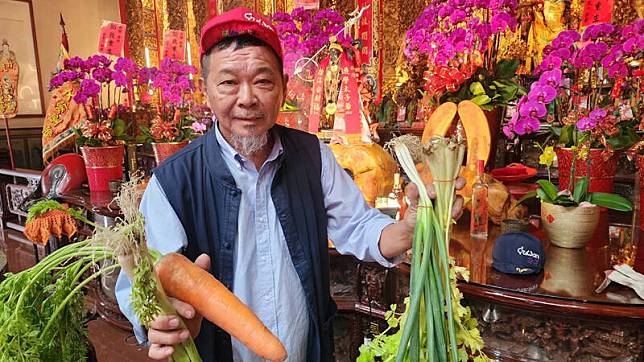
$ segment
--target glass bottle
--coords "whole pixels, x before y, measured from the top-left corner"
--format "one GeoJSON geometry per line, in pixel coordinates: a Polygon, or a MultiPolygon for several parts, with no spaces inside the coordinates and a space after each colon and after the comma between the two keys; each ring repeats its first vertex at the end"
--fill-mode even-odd
{"type": "Polygon", "coordinates": [[[476,238],[487,239],[488,235],[488,186],[485,181],[484,176],[484,160],[478,160],[477,165],[477,177],[472,189],[472,204],[470,224],[470,233],[471,237],[476,238]]]}
{"type": "Polygon", "coordinates": [[[399,173],[394,173],[394,183],[392,191],[389,195],[390,203],[399,207],[398,216],[397,218],[398,220],[402,218],[406,209],[406,204],[404,198],[404,191],[402,185],[402,181],[399,173]]]}

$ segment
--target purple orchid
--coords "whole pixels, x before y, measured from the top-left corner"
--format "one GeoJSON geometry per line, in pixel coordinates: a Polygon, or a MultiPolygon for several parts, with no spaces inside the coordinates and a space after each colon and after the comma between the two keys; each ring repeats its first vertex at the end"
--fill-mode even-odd
{"type": "Polygon", "coordinates": [[[540,66],[540,68],[544,71],[549,70],[558,69],[561,67],[562,63],[562,59],[558,57],[551,55],[549,56],[544,58],[540,66]]]}
{"type": "Polygon", "coordinates": [[[562,77],[562,73],[561,69],[552,69],[554,70],[547,71],[542,74],[539,80],[539,83],[543,85],[547,85],[551,87],[557,87],[561,85],[562,77]]]}
{"type": "Polygon", "coordinates": [[[125,73],[121,71],[116,71],[112,73],[112,80],[114,80],[116,86],[125,87],[128,83],[128,79],[125,73]]]}
{"type": "Polygon", "coordinates": [[[108,83],[112,81],[112,71],[108,68],[97,68],[92,71],[92,75],[93,79],[94,79],[100,83],[108,83]]]}
{"type": "Polygon", "coordinates": [[[72,69],[72,68],[76,69],[80,68],[83,63],[83,61],[80,57],[76,56],[74,56],[64,61],[64,65],[66,69],[72,69]]]}
{"type": "Polygon", "coordinates": [[[537,82],[532,84],[531,88],[528,94],[528,100],[544,104],[548,104],[555,99],[557,93],[555,88],[551,86],[541,84],[537,82]]]}
{"type": "Polygon", "coordinates": [[[540,118],[544,117],[547,113],[546,107],[541,103],[534,101],[529,101],[519,108],[519,112],[520,116],[524,118],[529,117],[536,118],[540,118]]]}
{"type": "Polygon", "coordinates": [[[86,103],[88,99],[99,94],[101,90],[101,86],[95,81],[91,79],[84,79],[81,83],[78,91],[73,98],[76,103],[81,104],[86,103]]]}
{"type": "Polygon", "coordinates": [[[597,124],[597,121],[592,119],[589,117],[582,117],[576,124],[577,128],[581,131],[583,132],[591,130],[595,128],[597,124]]]}
{"type": "Polygon", "coordinates": [[[517,135],[523,135],[534,132],[538,130],[540,126],[540,122],[538,119],[531,117],[519,117],[513,130],[517,135]]]}

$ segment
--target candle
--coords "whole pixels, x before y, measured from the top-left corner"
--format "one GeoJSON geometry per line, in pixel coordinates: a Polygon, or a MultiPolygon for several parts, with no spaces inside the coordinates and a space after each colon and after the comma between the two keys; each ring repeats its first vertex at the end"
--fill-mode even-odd
{"type": "MultiPolygon", "coordinates": [[[[186,42],[187,58],[188,65],[192,66],[191,51],[191,45],[189,40],[186,42]]],[[[189,79],[191,80],[193,79],[193,75],[191,72],[189,75],[189,79]]]]}
{"type": "Polygon", "coordinates": [[[146,67],[150,68],[151,67],[150,60],[150,55],[148,47],[145,47],[145,57],[146,67]]]}
{"type": "Polygon", "coordinates": [[[187,51],[187,55],[188,65],[192,65],[191,52],[191,45],[189,41],[187,41],[186,44],[187,51]]]}

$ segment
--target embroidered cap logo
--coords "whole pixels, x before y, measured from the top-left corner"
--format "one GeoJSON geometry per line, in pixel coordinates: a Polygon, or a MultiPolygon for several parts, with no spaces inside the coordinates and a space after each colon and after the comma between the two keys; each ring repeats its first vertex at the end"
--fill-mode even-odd
{"type": "Polygon", "coordinates": [[[249,12],[244,15],[247,20],[255,22],[259,24],[272,31],[275,31],[272,26],[268,24],[262,19],[254,16],[254,14],[249,12]]]}

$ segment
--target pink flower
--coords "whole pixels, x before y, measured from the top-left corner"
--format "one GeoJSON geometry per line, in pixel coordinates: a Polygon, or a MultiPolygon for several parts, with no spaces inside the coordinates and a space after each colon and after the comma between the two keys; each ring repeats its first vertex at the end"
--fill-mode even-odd
{"type": "Polygon", "coordinates": [[[557,87],[561,85],[562,73],[561,69],[552,69],[554,70],[544,72],[541,76],[539,82],[539,83],[553,87],[557,87]]]}
{"type": "Polygon", "coordinates": [[[537,83],[533,83],[530,90],[528,94],[528,100],[538,102],[543,104],[547,104],[554,100],[556,96],[556,89],[553,87],[548,85],[544,85],[537,83]]]}
{"type": "Polygon", "coordinates": [[[538,119],[531,117],[520,117],[517,122],[514,128],[514,132],[519,135],[522,135],[535,132],[535,131],[539,130],[540,125],[540,121],[538,119]]]}
{"type": "Polygon", "coordinates": [[[577,128],[582,132],[591,130],[595,128],[597,124],[597,120],[595,120],[589,117],[582,117],[576,124],[577,128]]]}
{"type": "Polygon", "coordinates": [[[196,121],[192,123],[191,127],[194,132],[201,133],[205,132],[207,128],[205,124],[204,124],[200,122],[196,121]]]}
{"type": "Polygon", "coordinates": [[[546,107],[541,103],[534,101],[529,101],[519,108],[519,113],[523,118],[528,117],[536,118],[540,118],[544,117],[547,113],[546,107]]]}

